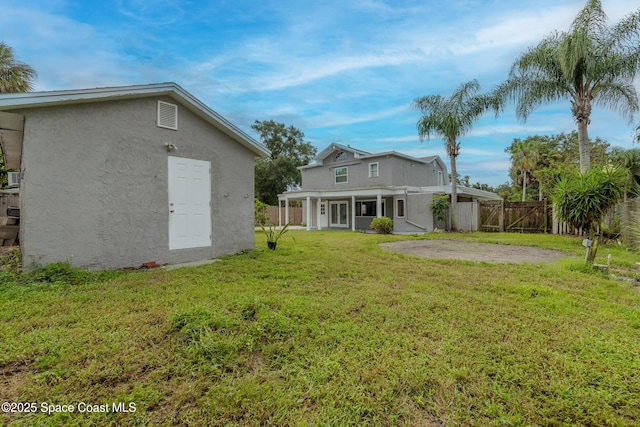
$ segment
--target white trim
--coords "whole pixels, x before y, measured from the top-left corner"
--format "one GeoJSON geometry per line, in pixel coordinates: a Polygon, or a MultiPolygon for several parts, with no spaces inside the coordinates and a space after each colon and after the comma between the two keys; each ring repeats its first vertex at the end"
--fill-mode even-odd
{"type": "Polygon", "coordinates": [[[307,195],[306,200],[306,230],[311,230],[312,215],[311,204],[311,197],[307,195]]]}
{"type": "MultiPolygon", "coordinates": [[[[346,166],[339,166],[341,167],[336,167],[334,170],[334,174],[335,184],[344,184],[348,183],[348,167],[346,166]],[[343,169],[345,170],[344,178],[345,176],[345,181],[342,181],[338,182],[338,173],[337,175],[338,170],[340,170],[343,169]]],[[[341,175],[340,175],[341,177],[343,176],[341,175]]]]}
{"type": "Polygon", "coordinates": [[[160,127],[174,130],[178,130],[178,105],[158,100],[157,107],[157,126],[160,127]]]}
{"type": "MultiPolygon", "coordinates": [[[[349,228],[348,220],[349,202],[345,200],[338,201],[333,201],[329,202],[329,227],[349,228]],[[333,222],[332,207],[335,205],[345,205],[347,210],[346,215],[346,223],[343,224],[339,222],[335,223],[333,222]]],[[[338,206],[337,216],[338,214],[338,222],[340,219],[340,209],[338,206]]]]}
{"type": "MultiPolygon", "coordinates": [[[[402,196],[407,193],[422,194],[451,194],[451,184],[441,186],[427,186],[423,187],[411,186],[396,186],[370,187],[346,189],[308,190],[297,190],[284,193],[278,196],[286,197],[290,199],[303,200],[308,194],[312,197],[320,197],[324,199],[343,199],[353,196],[365,198],[366,197],[375,197],[379,194],[385,197],[394,196],[402,196]]],[[[502,200],[502,198],[494,193],[469,187],[458,186],[458,195],[467,195],[484,200],[502,200]]]]}
{"type": "Polygon", "coordinates": [[[368,168],[369,178],[376,178],[380,176],[379,166],[379,162],[370,162],[372,163],[368,163],[368,168]],[[375,175],[372,174],[372,166],[375,165],[375,175]]]}
{"type": "Polygon", "coordinates": [[[321,198],[318,198],[319,211],[318,218],[318,229],[327,228],[329,227],[329,223],[327,210],[328,210],[327,206],[328,204],[326,200],[322,200],[321,198]]]}
{"type": "Polygon", "coordinates": [[[194,113],[253,152],[258,157],[266,157],[270,155],[270,151],[261,143],[257,141],[218,113],[214,111],[174,82],[154,84],[70,90],[0,94],[0,111],[20,110],[50,106],[97,102],[113,100],[141,98],[155,96],[167,96],[177,101],[194,113]]]}
{"type": "Polygon", "coordinates": [[[402,197],[404,198],[397,198],[395,201],[395,208],[394,217],[397,218],[405,218],[406,216],[406,198],[402,197]],[[399,215],[398,213],[399,209],[398,208],[398,204],[401,200],[402,201],[403,209],[403,215],[399,215]]]}
{"type": "Polygon", "coordinates": [[[212,243],[211,190],[211,162],[203,160],[168,156],[168,167],[167,171],[168,181],[168,246],[169,250],[203,247],[210,247],[212,243]]]}

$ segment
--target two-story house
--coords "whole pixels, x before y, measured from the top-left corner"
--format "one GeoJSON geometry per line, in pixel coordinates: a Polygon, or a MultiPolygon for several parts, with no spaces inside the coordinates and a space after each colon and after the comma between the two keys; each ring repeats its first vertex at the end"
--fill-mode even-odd
{"type": "MultiPolygon", "coordinates": [[[[301,189],[279,195],[279,201],[287,206],[291,200],[302,201],[304,219],[307,229],[337,229],[368,230],[373,218],[384,216],[394,219],[394,232],[418,233],[432,231],[436,228],[444,228],[445,224],[435,222],[430,206],[434,194],[451,194],[451,187],[446,166],[439,156],[416,158],[393,151],[378,153],[371,153],[338,144],[332,144],[319,153],[310,164],[300,167],[302,178],[301,189]]],[[[458,227],[462,230],[474,230],[478,229],[477,200],[502,200],[497,194],[458,185],[458,227]]],[[[280,220],[288,223],[286,216],[280,220]]]]}

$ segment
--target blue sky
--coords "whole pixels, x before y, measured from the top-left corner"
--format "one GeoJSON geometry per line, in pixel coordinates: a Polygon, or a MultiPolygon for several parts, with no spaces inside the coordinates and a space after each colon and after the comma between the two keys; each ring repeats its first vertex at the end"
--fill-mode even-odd
{"type": "MultiPolygon", "coordinates": [[[[446,96],[462,83],[476,78],[487,92],[505,79],[516,56],[554,30],[566,30],[586,1],[562,0],[452,0],[448,1],[388,0],[313,1],[265,0],[107,0],[96,2],[81,0],[4,0],[0,17],[0,38],[14,48],[17,59],[31,65],[39,73],[35,90],[55,90],[153,83],[174,81],[257,139],[250,127],[254,121],[271,119],[300,128],[320,151],[333,141],[371,152],[394,150],[414,156],[439,155],[448,163],[443,141],[438,137],[421,142],[415,129],[419,114],[410,104],[418,96],[438,94],[446,96]]],[[[512,107],[497,118],[488,113],[461,142],[458,169],[461,175],[494,186],[508,181],[509,156],[503,150],[515,139],[537,134],[555,134],[575,130],[568,103],[539,108],[524,124],[517,120],[512,107]]],[[[614,146],[632,148],[633,124],[640,123],[640,115],[630,124],[617,114],[595,109],[589,136],[602,138],[614,146]]],[[[637,0],[601,0],[612,24],[638,7],[637,0]]]]}

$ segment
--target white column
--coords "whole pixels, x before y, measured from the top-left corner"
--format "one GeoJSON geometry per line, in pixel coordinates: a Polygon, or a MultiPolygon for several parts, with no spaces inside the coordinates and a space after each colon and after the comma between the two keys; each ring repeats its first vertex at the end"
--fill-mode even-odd
{"type": "Polygon", "coordinates": [[[282,200],[283,199],[278,198],[278,213],[277,211],[278,219],[278,226],[282,226],[281,210],[282,200]]]}
{"type": "Polygon", "coordinates": [[[321,220],[321,198],[318,198],[316,201],[317,205],[316,214],[316,220],[317,230],[321,230],[322,229],[321,220]]]}
{"type": "Polygon", "coordinates": [[[311,197],[307,195],[306,200],[306,230],[311,230],[312,212],[311,201],[311,197]]]}
{"type": "Polygon", "coordinates": [[[285,224],[289,224],[289,199],[287,198],[285,198],[285,224]]]}
{"type": "Polygon", "coordinates": [[[351,227],[352,231],[355,231],[356,229],[355,218],[356,220],[356,203],[355,196],[352,196],[351,211],[351,222],[352,226],[351,227]]]}
{"type": "Polygon", "coordinates": [[[376,208],[376,213],[378,218],[382,216],[382,198],[381,194],[379,194],[377,195],[376,208]]]}

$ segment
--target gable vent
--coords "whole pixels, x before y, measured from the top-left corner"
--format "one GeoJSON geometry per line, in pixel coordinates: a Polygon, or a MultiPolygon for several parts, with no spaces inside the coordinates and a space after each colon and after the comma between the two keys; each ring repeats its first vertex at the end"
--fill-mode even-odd
{"type": "Polygon", "coordinates": [[[157,125],[160,127],[177,130],[178,126],[178,106],[174,104],[167,103],[162,101],[158,101],[158,114],[157,125]]]}

